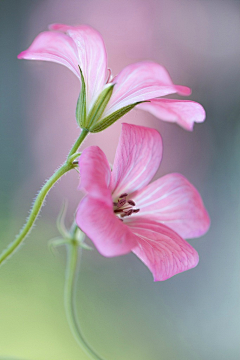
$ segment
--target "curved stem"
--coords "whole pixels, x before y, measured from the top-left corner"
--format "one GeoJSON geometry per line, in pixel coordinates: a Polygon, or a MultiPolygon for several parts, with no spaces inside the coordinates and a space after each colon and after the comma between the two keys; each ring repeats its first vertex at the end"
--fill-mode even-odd
{"type": "Polygon", "coordinates": [[[76,286],[77,278],[79,267],[81,254],[80,253],[81,249],[77,243],[74,239],[70,244],[67,244],[68,256],[68,260],[66,270],[65,290],[64,295],[64,302],[67,319],[71,330],[74,337],[77,342],[80,346],[85,352],[93,360],[104,360],[103,358],[99,357],[97,353],[89,346],[84,337],[82,333],[79,325],[77,319],[75,305],[76,286]]]}
{"type": "Polygon", "coordinates": [[[2,264],[20,245],[31,230],[35,222],[44,202],[45,198],[49,191],[58,180],[67,172],[76,166],[72,163],[72,156],[75,154],[82,142],[88,134],[87,130],[83,129],[79,137],[73,146],[68,155],[66,162],[49,178],[40,191],[34,203],[31,211],[26,223],[20,232],[15,239],[0,255],[0,264],[2,264]]]}
{"type": "Polygon", "coordinates": [[[68,155],[68,158],[72,155],[76,153],[81,144],[87,135],[88,135],[89,131],[85,129],[82,129],[81,133],[79,137],[73,146],[68,155]]]}
{"type": "Polygon", "coordinates": [[[11,244],[4,250],[0,256],[0,264],[10,256],[18,247],[30,231],[40,211],[46,196],[49,191],[52,187],[65,173],[73,168],[73,165],[69,164],[63,164],[44,185],[38,194],[26,223],[22,229],[19,234],[11,244]]]}

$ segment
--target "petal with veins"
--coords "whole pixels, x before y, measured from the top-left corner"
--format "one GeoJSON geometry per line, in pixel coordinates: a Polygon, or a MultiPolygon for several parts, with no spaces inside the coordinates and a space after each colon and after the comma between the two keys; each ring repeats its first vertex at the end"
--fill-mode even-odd
{"type": "Polygon", "coordinates": [[[79,159],[80,182],[79,189],[84,190],[92,197],[100,200],[105,203],[112,207],[112,201],[111,192],[109,188],[111,175],[111,170],[105,154],[103,152],[98,146],[90,146],[83,151],[79,159]]]}
{"type": "Polygon", "coordinates": [[[138,236],[138,246],[132,250],[143,262],[149,268],[153,275],[155,281],[163,281],[179,273],[195,267],[198,263],[198,254],[194,248],[171,229],[164,225],[153,221],[149,221],[144,218],[130,219],[129,217],[128,224],[134,234],[138,236]]]}
{"type": "Polygon", "coordinates": [[[49,61],[55,62],[63,65],[67,67],[80,79],[80,74],[78,66],[78,54],[76,46],[74,42],[70,37],[65,34],[58,32],[51,32],[43,32],[38,35],[28,49],[20,53],[18,56],[19,59],[40,60],[49,61]]]}
{"type": "Polygon", "coordinates": [[[186,178],[179,174],[173,173],[160,178],[142,189],[130,195],[131,199],[136,203],[140,211],[132,216],[137,217],[144,217],[165,224],[186,239],[187,238],[197,237],[206,233],[210,225],[210,220],[200,195],[196,189],[186,178]]]}
{"type": "Polygon", "coordinates": [[[168,73],[164,67],[154,62],[142,62],[133,64],[126,67],[112,80],[116,84],[110,101],[105,111],[104,116],[106,116],[125,106],[141,101],[149,100],[158,97],[163,96],[177,92],[182,95],[188,95],[192,92],[189,88],[182,86],[174,85],[168,73]]]}
{"type": "Polygon", "coordinates": [[[114,199],[123,193],[130,193],[148,184],[156,172],[160,164],[162,156],[162,142],[160,134],[154,129],[127,124],[123,124],[118,146],[115,157],[112,174],[111,187],[114,199]]]}
{"type": "Polygon", "coordinates": [[[49,27],[52,31],[41,33],[34,41],[30,48],[19,55],[19,58],[22,58],[36,60],[46,60],[60,63],[66,66],[71,70],[80,78],[79,65],[83,73],[86,85],[87,99],[87,109],[89,109],[102,90],[106,81],[107,75],[107,56],[103,40],[101,36],[97,31],[90,27],[85,25],[73,27],[60,24],[54,24],[49,27]]]}
{"type": "Polygon", "coordinates": [[[113,207],[109,206],[102,202],[87,195],[80,203],[77,210],[76,219],[77,225],[88,235],[95,245],[98,250],[103,256],[110,257],[122,255],[130,252],[137,243],[137,236],[132,233],[128,226],[123,223],[113,212],[113,207]]]}
{"type": "Polygon", "coordinates": [[[73,39],[76,45],[78,53],[79,64],[83,73],[86,85],[87,101],[87,106],[88,111],[103,89],[105,83],[107,78],[107,56],[105,46],[102,38],[100,34],[94,29],[85,25],[81,25],[83,26],[69,27],[66,32],[68,36],[73,39]]]}
{"type": "Polygon", "coordinates": [[[184,100],[162,99],[154,99],[149,102],[143,103],[138,105],[138,108],[148,111],[155,116],[165,121],[171,122],[175,122],[187,130],[192,130],[193,128],[194,122],[199,123],[204,121],[206,116],[205,111],[202,106],[198,103],[193,101],[184,100]]]}

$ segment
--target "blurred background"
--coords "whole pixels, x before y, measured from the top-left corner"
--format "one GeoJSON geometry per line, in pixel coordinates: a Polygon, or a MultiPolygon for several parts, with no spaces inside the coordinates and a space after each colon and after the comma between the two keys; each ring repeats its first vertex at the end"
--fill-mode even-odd
{"type": "MultiPolygon", "coordinates": [[[[133,254],[111,259],[103,258],[96,250],[84,251],[78,284],[77,303],[79,317],[85,336],[98,353],[107,360],[226,360],[240,359],[240,234],[240,68],[240,46],[239,42],[240,20],[240,2],[235,0],[51,0],[0,0],[0,107],[1,125],[0,230],[0,250],[4,249],[23,225],[34,198],[43,183],[64,160],[79,132],[75,119],[75,108],[79,90],[79,81],[67,68],[53,63],[17,60],[18,53],[27,48],[39,32],[46,30],[49,24],[56,22],[72,25],[87,24],[97,29],[105,40],[110,67],[115,75],[126,65],[140,60],[154,60],[167,68],[175,84],[187,85],[193,89],[191,99],[200,102],[208,112],[206,122],[195,125],[192,134],[173,124],[165,123],[142,111],[134,110],[104,132],[89,136],[83,147],[97,143],[106,153],[109,161],[113,161],[122,121],[157,128],[162,135],[164,144],[164,157],[157,177],[170,172],[180,172],[190,180],[200,192],[212,221],[210,230],[204,237],[189,241],[199,252],[200,262],[197,267],[163,282],[154,283],[150,272],[133,254]]],[[[51,192],[34,229],[19,252],[0,269],[0,355],[3,359],[18,358],[24,360],[83,360],[88,358],[76,344],[67,325],[63,304],[63,292],[66,255],[63,247],[53,257],[47,246],[48,240],[58,235],[55,223],[64,198],[68,200],[67,224],[71,223],[74,212],[81,196],[77,190],[78,174],[73,171],[60,180],[51,192]]]]}

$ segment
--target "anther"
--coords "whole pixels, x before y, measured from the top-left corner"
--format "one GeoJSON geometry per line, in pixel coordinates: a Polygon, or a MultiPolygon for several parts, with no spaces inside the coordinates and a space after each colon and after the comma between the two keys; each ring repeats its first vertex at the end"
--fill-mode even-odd
{"type": "Polygon", "coordinates": [[[126,200],[124,199],[120,199],[122,200],[119,200],[116,206],[119,208],[126,204],[126,200]]]}
{"type": "Polygon", "coordinates": [[[132,200],[128,200],[128,204],[129,204],[133,206],[135,206],[135,202],[132,200]]]}
{"type": "Polygon", "coordinates": [[[114,213],[120,213],[124,210],[120,209],[116,209],[115,211],[114,209],[114,213]]]}
{"type": "Polygon", "coordinates": [[[122,198],[127,196],[129,194],[126,193],[124,193],[120,195],[119,198],[122,198]]]}
{"type": "Polygon", "coordinates": [[[141,210],[139,209],[133,209],[134,214],[135,213],[137,213],[141,210]]]}

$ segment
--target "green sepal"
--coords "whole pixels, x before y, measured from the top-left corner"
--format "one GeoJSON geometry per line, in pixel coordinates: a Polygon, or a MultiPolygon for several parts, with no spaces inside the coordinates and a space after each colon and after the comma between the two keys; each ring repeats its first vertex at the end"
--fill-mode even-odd
{"type": "Polygon", "coordinates": [[[83,74],[81,69],[79,65],[79,68],[81,76],[81,91],[78,98],[76,110],[76,119],[78,124],[81,128],[85,128],[86,124],[86,86],[83,74]]]}
{"type": "Polygon", "coordinates": [[[102,131],[113,124],[115,122],[131,110],[137,105],[146,101],[140,101],[135,103],[124,107],[114,112],[108,116],[102,119],[97,123],[92,126],[89,130],[89,131],[94,133],[102,131]]]}
{"type": "Polygon", "coordinates": [[[85,128],[89,130],[92,126],[94,126],[101,117],[111,97],[113,90],[115,84],[111,84],[111,85],[104,89],[98,97],[91,110],[90,111],[88,116],[87,117],[87,123],[85,127],[85,128]]]}

